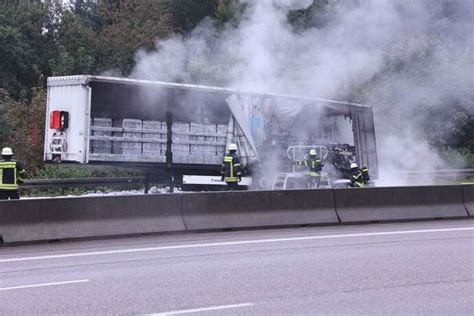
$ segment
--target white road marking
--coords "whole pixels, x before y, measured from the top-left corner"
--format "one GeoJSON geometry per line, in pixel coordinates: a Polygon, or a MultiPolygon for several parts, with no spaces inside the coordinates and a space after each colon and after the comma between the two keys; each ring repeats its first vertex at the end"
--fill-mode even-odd
{"type": "Polygon", "coordinates": [[[0,259],[0,263],[16,262],[67,258],[105,255],[131,253],[146,252],[166,250],[198,248],[213,247],[239,245],[269,243],[313,240],[326,239],[356,237],[378,236],[389,235],[417,234],[426,233],[450,232],[457,231],[467,231],[474,230],[474,227],[463,227],[459,228],[434,229],[420,230],[395,231],[349,234],[327,235],[296,237],[249,240],[211,243],[193,244],[167,246],[140,248],[115,250],[90,252],[74,253],[54,255],[26,257],[4,259],[0,259]]]}
{"type": "Polygon", "coordinates": [[[18,286],[10,287],[0,288],[0,291],[14,290],[19,289],[23,289],[41,287],[51,286],[60,285],[71,284],[88,282],[91,280],[85,279],[82,280],[75,280],[69,281],[57,282],[38,284],[30,285],[18,286]]]}
{"type": "Polygon", "coordinates": [[[190,309],[186,310],[172,311],[160,313],[153,314],[149,314],[147,315],[154,316],[176,315],[183,314],[194,313],[208,311],[237,308],[253,306],[256,305],[253,303],[245,303],[241,304],[226,305],[218,306],[214,306],[203,308],[190,309]]]}

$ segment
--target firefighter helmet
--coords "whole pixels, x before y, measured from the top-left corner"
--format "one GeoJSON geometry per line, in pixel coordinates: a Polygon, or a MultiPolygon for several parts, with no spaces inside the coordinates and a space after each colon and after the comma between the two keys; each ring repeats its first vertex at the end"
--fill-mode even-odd
{"type": "Polygon", "coordinates": [[[230,145],[229,143],[228,150],[231,151],[236,151],[237,149],[237,145],[233,143],[231,143],[230,145]]]}
{"type": "Polygon", "coordinates": [[[358,166],[357,163],[351,163],[350,167],[351,169],[355,169],[359,167],[358,166]]]}
{"type": "Polygon", "coordinates": [[[2,149],[2,155],[7,156],[13,155],[13,152],[11,148],[10,147],[6,147],[2,149]]]}
{"type": "Polygon", "coordinates": [[[316,154],[317,154],[315,149],[311,149],[309,153],[311,156],[316,156],[316,154]]]}

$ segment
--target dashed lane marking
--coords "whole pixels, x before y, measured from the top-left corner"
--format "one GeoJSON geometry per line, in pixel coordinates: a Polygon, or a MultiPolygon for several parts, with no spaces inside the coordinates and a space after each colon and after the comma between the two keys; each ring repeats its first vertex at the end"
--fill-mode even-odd
{"type": "Polygon", "coordinates": [[[39,284],[27,285],[8,287],[0,288],[0,291],[4,291],[21,289],[25,289],[41,287],[54,286],[71,284],[88,282],[91,281],[87,279],[84,279],[80,280],[75,280],[69,281],[55,282],[39,284]]]}
{"type": "Polygon", "coordinates": [[[113,250],[90,252],[71,253],[63,254],[42,256],[20,257],[16,258],[0,259],[0,263],[31,261],[80,257],[95,256],[120,254],[131,253],[148,252],[168,250],[199,248],[228,246],[258,244],[269,243],[302,241],[326,239],[362,237],[399,235],[414,234],[430,234],[444,232],[469,231],[474,230],[474,227],[462,227],[458,228],[432,229],[421,230],[391,231],[363,233],[327,235],[307,236],[279,238],[262,239],[235,241],[210,243],[192,244],[167,246],[138,248],[113,250]]]}
{"type": "Polygon", "coordinates": [[[247,307],[255,305],[254,303],[244,303],[240,304],[225,305],[219,306],[213,306],[201,308],[182,310],[165,312],[153,314],[149,314],[147,315],[154,316],[177,315],[184,314],[203,312],[207,311],[211,311],[227,309],[231,309],[238,308],[247,307]]]}

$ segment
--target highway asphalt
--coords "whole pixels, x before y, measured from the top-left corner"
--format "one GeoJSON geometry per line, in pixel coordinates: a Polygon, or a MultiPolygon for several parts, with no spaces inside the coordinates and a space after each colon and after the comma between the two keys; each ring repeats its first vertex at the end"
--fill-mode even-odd
{"type": "Polygon", "coordinates": [[[154,236],[104,240],[68,242],[6,247],[0,247],[0,315],[33,314],[82,314],[95,315],[118,314],[157,314],[242,315],[401,314],[474,315],[474,221],[470,220],[406,223],[281,229],[154,236]]]}

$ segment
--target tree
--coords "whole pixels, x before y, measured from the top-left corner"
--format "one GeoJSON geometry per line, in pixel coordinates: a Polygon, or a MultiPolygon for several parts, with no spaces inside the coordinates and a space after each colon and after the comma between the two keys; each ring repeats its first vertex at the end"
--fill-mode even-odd
{"type": "Polygon", "coordinates": [[[101,6],[98,1],[88,0],[72,0],[69,6],[69,10],[80,20],[81,20],[84,27],[91,30],[95,33],[99,33],[103,27],[103,21],[100,15],[100,10],[101,6]]]}
{"type": "Polygon", "coordinates": [[[7,109],[7,116],[9,128],[7,134],[8,145],[15,151],[15,157],[24,162],[29,175],[34,175],[40,168],[43,164],[44,128],[46,105],[46,90],[37,88],[33,90],[31,103],[10,101],[6,101],[10,103],[7,109]]]}
{"type": "Polygon", "coordinates": [[[16,102],[12,99],[10,97],[8,92],[4,90],[0,89],[0,148],[8,146],[12,146],[12,145],[9,139],[10,137],[10,125],[9,118],[8,113],[9,115],[9,109],[14,106],[16,102]]]}
{"type": "Polygon", "coordinates": [[[135,63],[134,59],[136,52],[140,49],[154,49],[156,39],[161,38],[169,34],[172,29],[170,10],[168,1],[155,1],[147,0],[143,1],[123,0],[119,4],[103,5],[101,9],[101,16],[104,25],[102,31],[99,35],[99,40],[101,44],[100,50],[101,66],[102,70],[108,70],[111,68],[118,71],[121,75],[127,75],[132,69],[135,63]]]}
{"type": "Polygon", "coordinates": [[[48,67],[47,62],[50,52],[47,39],[48,35],[44,28],[48,16],[47,12],[49,7],[48,5],[31,5],[27,4],[11,5],[1,4],[0,10],[0,87],[9,92],[11,96],[17,99],[27,99],[31,97],[32,93],[31,88],[37,85],[44,80],[44,75],[48,73],[48,67]]]}
{"type": "Polygon", "coordinates": [[[184,33],[188,32],[192,30],[206,17],[214,17],[215,15],[218,4],[219,1],[213,0],[182,0],[178,1],[170,1],[173,29],[176,32],[180,33],[184,33]]]}
{"type": "Polygon", "coordinates": [[[84,17],[78,15],[71,11],[68,10],[61,12],[61,23],[56,29],[54,36],[55,53],[49,61],[49,65],[51,69],[51,74],[56,76],[60,75],[81,74],[96,74],[98,62],[98,47],[99,45],[96,33],[92,29],[87,27],[87,22],[84,17]]]}
{"type": "Polygon", "coordinates": [[[288,20],[291,25],[297,30],[312,28],[321,28],[325,26],[332,21],[333,21],[338,11],[339,6],[341,1],[335,0],[314,0],[311,5],[304,9],[297,10],[293,10],[288,13],[288,20]]]}
{"type": "Polygon", "coordinates": [[[239,22],[242,15],[246,7],[246,3],[242,3],[237,0],[217,0],[217,6],[215,12],[215,18],[218,25],[222,26],[228,23],[231,23],[235,25],[239,22]]]}

